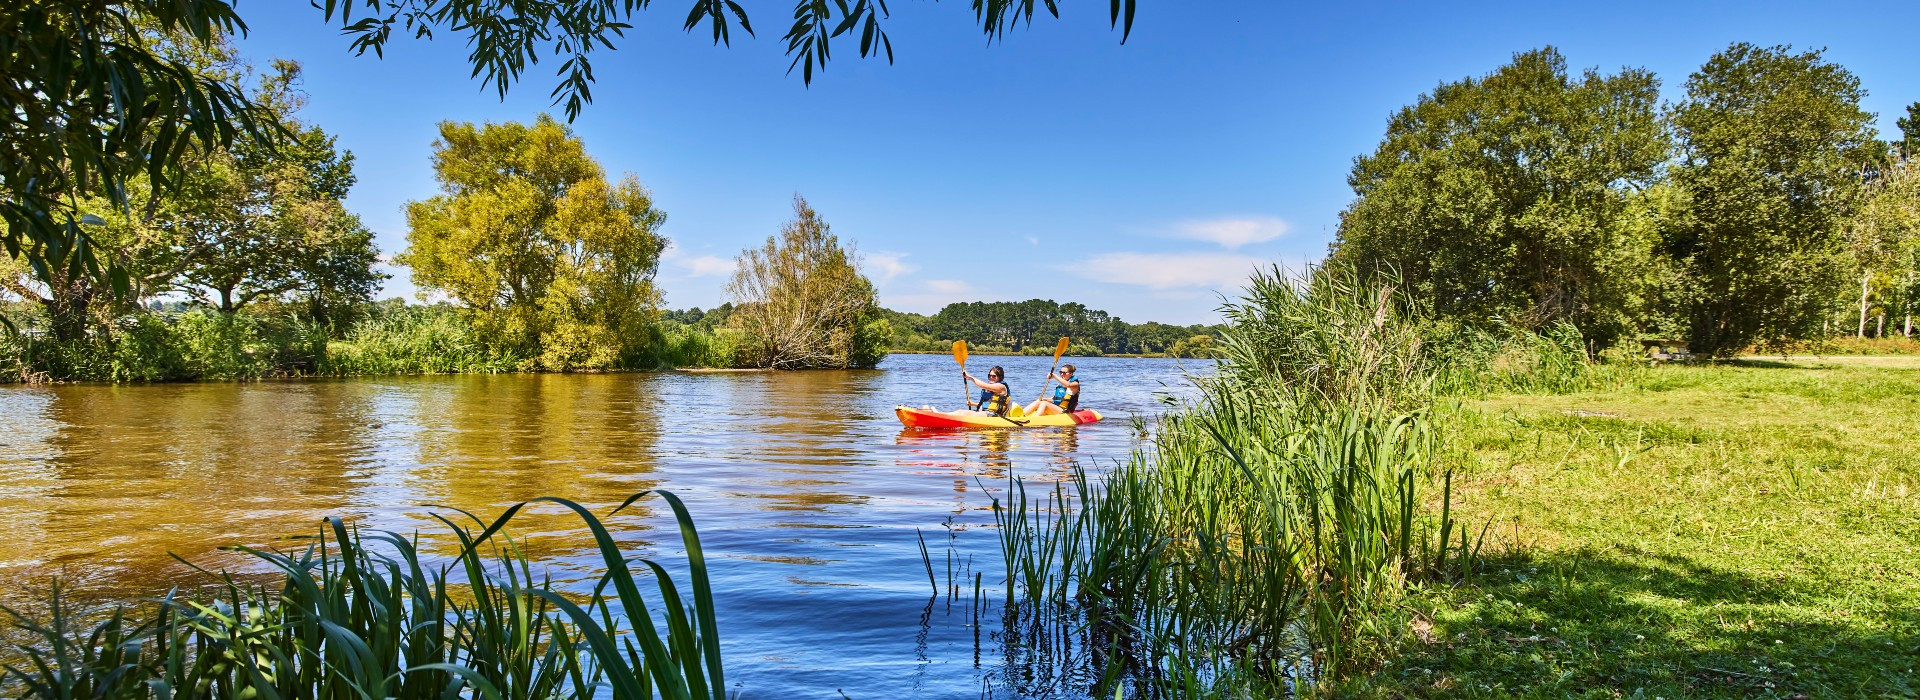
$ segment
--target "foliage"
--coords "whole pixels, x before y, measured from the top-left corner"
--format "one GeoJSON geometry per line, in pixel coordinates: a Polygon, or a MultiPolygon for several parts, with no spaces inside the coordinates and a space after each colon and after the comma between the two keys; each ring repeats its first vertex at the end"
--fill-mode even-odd
{"type": "Polygon", "coordinates": [[[794,219],[784,225],[778,237],[769,237],[761,247],[744,250],[726,290],[734,305],[727,324],[745,334],[746,343],[740,361],[747,366],[785,369],[871,367],[884,357],[891,333],[876,304],[874,286],[857,268],[853,254],[841,246],[826,222],[797,194],[793,201],[794,219]]]}
{"type": "Polygon", "coordinates": [[[1867,338],[1843,335],[1816,340],[1801,341],[1772,345],[1765,348],[1749,348],[1741,354],[1750,355],[1772,355],[1783,359],[1794,358],[1837,356],[1862,356],[1866,357],[1920,355],[1920,340],[1901,335],[1867,338]]]}
{"type": "Polygon", "coordinates": [[[1792,53],[1786,47],[1764,48],[1740,42],[1717,54],[1687,80],[1687,97],[1675,107],[1671,118],[1682,148],[1672,178],[1685,197],[1685,218],[1668,233],[1664,251],[1682,267],[1688,283],[1675,291],[1672,302],[1691,328],[1688,337],[1695,352],[1724,355],[1755,342],[1819,336],[1829,319],[1845,277],[1844,226],[1863,172],[1874,161],[1878,145],[1870,133],[1871,116],[1858,106],[1863,93],[1857,78],[1840,66],[1825,61],[1819,51],[1792,53]]]}
{"type": "MultiPolygon", "coordinates": [[[[593,53],[598,49],[614,50],[613,39],[623,36],[633,16],[649,6],[644,2],[583,2],[575,0],[541,0],[535,3],[502,0],[327,0],[323,7],[328,22],[337,19],[356,53],[381,55],[396,26],[405,35],[429,39],[437,30],[465,35],[473,71],[503,96],[530,63],[538,63],[541,52],[564,58],[555,71],[561,80],[551,93],[572,120],[591,99],[593,53]]],[[[889,14],[884,0],[827,3],[816,0],[797,0],[785,38],[791,69],[801,68],[803,80],[810,84],[815,67],[825,69],[833,39],[857,30],[860,35],[859,53],[863,57],[883,54],[892,62],[892,45],[881,23],[889,14]]],[[[1055,0],[976,0],[973,4],[977,20],[990,41],[1002,38],[1008,29],[1033,20],[1037,4],[1057,18],[1058,10],[1055,0]]],[[[734,0],[695,0],[683,26],[690,33],[704,22],[710,25],[714,44],[730,44],[732,33],[729,17],[751,36],[753,32],[746,10],[734,0]]],[[[1134,17],[1136,0],[1110,0],[1110,23],[1129,36],[1134,17]]]]}
{"type": "Polygon", "coordinates": [[[446,305],[411,306],[395,298],[374,306],[365,318],[349,327],[339,340],[329,343],[318,372],[332,376],[437,374],[478,372],[491,373],[510,371],[518,364],[518,358],[511,355],[496,355],[476,338],[472,328],[456,309],[446,305]]]}
{"type": "Polygon", "coordinates": [[[1906,116],[1897,118],[1896,125],[1901,133],[1901,140],[1895,144],[1893,150],[1908,159],[1920,158],[1920,101],[1916,101],[1905,108],[1906,116]]]}
{"type": "Polygon", "coordinates": [[[82,226],[86,213],[75,205],[79,198],[99,196],[113,209],[127,211],[131,186],[164,193],[182,178],[190,150],[215,151],[242,134],[269,140],[275,135],[271,119],[227,76],[204,72],[206,54],[220,52],[222,37],[246,28],[225,0],[128,0],[117,2],[70,0],[25,0],[0,4],[0,54],[10,57],[0,68],[0,158],[0,218],[6,225],[0,237],[8,257],[24,261],[36,278],[51,285],[80,278],[123,297],[131,288],[125,269],[100,264],[96,242],[82,226]]]}
{"type": "MultiPolygon", "coordinates": [[[[1908,158],[1893,161],[1868,183],[1848,227],[1849,246],[1862,284],[1855,336],[1867,337],[1869,316],[1877,304],[1882,325],[1890,315],[1905,326],[1909,323],[1920,292],[1920,162],[1908,158]]],[[[1884,336],[1884,326],[1878,326],[1874,335],[1884,336]]],[[[1910,334],[1910,327],[1902,327],[1898,332],[1910,334]]]]}
{"type": "Polygon", "coordinates": [[[1435,387],[1442,395],[1482,397],[1493,391],[1529,394],[1560,394],[1620,385],[1642,367],[1638,348],[1627,349],[1628,356],[1604,363],[1591,356],[1587,341],[1572,324],[1561,322],[1536,331],[1498,323],[1489,328],[1437,322],[1429,324],[1422,334],[1428,339],[1426,349],[1436,368],[1435,387]]]}
{"type": "Polygon", "coordinates": [[[1222,306],[1229,327],[1218,347],[1226,361],[1220,370],[1219,381],[1249,386],[1285,399],[1288,404],[1313,402],[1409,409],[1423,405],[1433,391],[1433,364],[1425,351],[1420,325],[1428,313],[1417,299],[1405,293],[1391,273],[1362,273],[1348,267],[1328,265],[1291,274],[1276,268],[1255,273],[1242,298],[1222,306]]]}
{"type": "MultiPolygon", "coordinates": [[[[1409,581],[1458,570],[1472,554],[1454,546],[1449,515],[1424,512],[1437,443],[1425,417],[1423,383],[1407,381],[1426,369],[1411,303],[1381,280],[1365,281],[1350,270],[1316,269],[1292,279],[1277,272],[1257,275],[1245,297],[1226,306],[1230,324],[1221,343],[1227,359],[1212,378],[1200,380],[1201,399],[1163,418],[1149,446],[1095,485],[1081,472],[1071,496],[1061,492],[1044,504],[1031,502],[1017,481],[996,508],[1009,578],[1011,614],[1076,633],[1107,666],[1091,670],[1106,683],[1126,677],[1155,690],[1183,696],[1267,696],[1292,686],[1339,679],[1361,670],[1391,629],[1392,609],[1409,581]]],[[[1097,686],[1092,694],[1103,698],[1114,691],[1097,686]]]]}
{"type": "Polygon", "coordinates": [[[1199,335],[1217,335],[1219,326],[1178,326],[1156,322],[1129,324],[1105,312],[1076,302],[1058,303],[1051,300],[1033,299],[1020,302],[972,302],[948,304],[932,317],[889,311],[889,319],[896,330],[894,348],[902,350],[936,351],[950,346],[953,340],[967,340],[972,347],[1001,348],[1017,353],[1051,354],[1054,341],[1061,336],[1071,337],[1073,344],[1096,349],[1099,354],[1166,353],[1175,345],[1199,335]]]}
{"type": "MultiPolygon", "coordinates": [[[[284,136],[233,81],[199,73],[190,53],[213,49],[226,37],[247,32],[231,0],[23,0],[0,7],[0,53],[11,58],[0,70],[0,112],[11,116],[0,130],[0,160],[10,164],[0,175],[0,245],[46,281],[84,277],[124,298],[131,288],[124,269],[101,265],[73,195],[102,196],[116,209],[128,209],[128,185],[140,181],[161,195],[170,194],[188,163],[187,150],[218,151],[243,134],[270,143],[284,136]]],[[[591,98],[591,53],[598,47],[611,48],[646,2],[459,0],[329,0],[319,7],[329,23],[337,20],[355,52],[381,55],[396,26],[417,39],[430,39],[436,30],[466,35],[473,72],[502,93],[543,50],[568,58],[557,65],[562,81],[551,93],[572,119],[591,98]]],[[[880,20],[889,15],[883,0],[859,0],[852,4],[799,0],[787,38],[789,53],[809,84],[815,67],[825,68],[832,39],[859,29],[861,56],[893,53],[880,20]]],[[[1034,17],[1036,0],[975,0],[976,20],[991,41],[1034,17]]],[[[752,35],[745,10],[733,0],[695,0],[684,29],[709,21],[715,43],[730,43],[729,14],[752,35]]],[[[1135,15],[1135,0],[1110,0],[1110,24],[1129,36],[1135,15]]],[[[1056,3],[1045,0],[1046,12],[1058,16],[1056,3]]]]}
{"type": "Polygon", "coordinates": [[[131,699],[185,697],[252,698],[594,698],[604,686],[614,698],[724,699],[726,688],[711,587],[698,534],[684,504],[668,491],[637,493],[613,513],[654,492],[672,506],[686,552],[691,590],[687,596],[662,565],[640,558],[658,584],[656,603],[643,594],[626,557],[599,518],[577,503],[555,498],[540,499],[574,510],[592,534],[606,572],[590,592],[566,591],[534,573],[532,560],[502,529],[527,503],[513,506],[490,525],[462,512],[480,531],[437,515],[461,548],[454,560],[438,564],[422,552],[420,540],[389,532],[363,533],[331,517],[315,543],[299,555],[240,547],[282,575],[274,584],[256,584],[221,575],[219,593],[203,598],[166,596],[153,611],[118,609],[90,629],[78,623],[55,587],[45,622],[8,609],[15,625],[35,639],[24,650],[28,663],[5,666],[0,685],[11,697],[131,699]]]}
{"type": "Polygon", "coordinates": [[[446,293],[466,310],[479,336],[493,353],[519,355],[532,367],[556,371],[616,368],[643,356],[660,296],[652,281],[666,241],[657,233],[666,215],[653,206],[650,193],[631,177],[612,185],[568,128],[543,114],[533,125],[442,122],[434,156],[436,177],[444,194],[408,204],[409,246],[396,260],[412,267],[416,285],[446,293]]]}
{"type": "Polygon", "coordinates": [[[1178,341],[1172,346],[1168,348],[1166,354],[1171,357],[1184,358],[1211,358],[1220,356],[1220,351],[1216,346],[1215,338],[1210,335],[1197,335],[1190,338],[1178,341]]]}
{"type": "Polygon", "coordinates": [[[228,315],[196,308],[183,312],[136,313],[120,318],[108,329],[77,341],[58,341],[29,324],[18,332],[0,334],[0,382],[91,381],[140,382],[304,376],[390,375],[512,371],[519,358],[492,353],[475,338],[471,326],[450,305],[409,306],[396,299],[370,306],[358,320],[330,339],[332,328],[315,324],[294,310],[245,309],[228,315]]]}
{"type": "Polygon", "coordinates": [[[298,89],[301,73],[298,63],[277,59],[251,98],[276,119],[283,137],[270,142],[241,136],[227,147],[197,157],[172,194],[155,200],[148,226],[173,232],[185,250],[183,268],[169,286],[227,314],[259,299],[275,299],[295,291],[304,295],[323,319],[328,310],[368,300],[386,276],[371,269],[378,255],[372,235],[342,204],[354,182],[352,154],[339,151],[332,136],[295,118],[305,99],[298,89]]]}
{"type": "Polygon", "coordinates": [[[742,365],[742,355],[747,346],[745,334],[736,329],[684,324],[670,320],[664,320],[657,326],[661,337],[657,344],[657,362],[664,366],[704,368],[732,368],[742,365]]]}
{"type": "MultiPolygon", "coordinates": [[[[384,276],[371,268],[377,254],[372,235],[341,203],[353,181],[350,156],[336,152],[332,138],[293,119],[299,104],[297,63],[278,62],[250,98],[257,100],[265,116],[287,139],[273,143],[249,136],[236,137],[229,146],[209,151],[191,149],[170,191],[155,191],[136,182],[125,190],[126,209],[100,197],[76,197],[75,207],[93,222],[81,226],[101,254],[109,257],[131,288],[118,296],[94,275],[63,268],[35,270],[17,262],[0,262],[0,285],[42,307],[54,338],[64,342],[79,342],[89,333],[109,333],[114,319],[132,311],[133,301],[156,294],[178,292],[229,313],[255,302],[300,302],[315,321],[325,325],[343,308],[364,302],[384,276]]],[[[199,73],[211,76],[238,75],[244,68],[221,44],[200,57],[199,73]]]]}
{"type": "Polygon", "coordinates": [[[1644,70],[1628,69],[1611,76],[1592,70],[1570,77],[1564,56],[1550,47],[1514,55],[1513,61],[1483,77],[1445,83],[1395,115],[1375,153],[1358,158],[1348,179],[1358,199],[1343,212],[1333,257],[1345,264],[1398,271],[1408,292],[1444,315],[1482,319],[1500,317],[1531,328],[1565,320],[1604,343],[1633,330],[1649,314],[1658,277],[1656,199],[1646,193],[1669,149],[1657,109],[1659,80],[1644,70]]]}

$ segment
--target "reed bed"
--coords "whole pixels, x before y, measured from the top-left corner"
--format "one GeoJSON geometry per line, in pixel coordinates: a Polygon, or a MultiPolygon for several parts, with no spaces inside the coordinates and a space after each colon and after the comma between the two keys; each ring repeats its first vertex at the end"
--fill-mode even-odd
{"type": "MultiPolygon", "coordinates": [[[[564,592],[534,570],[529,558],[501,529],[527,504],[515,505],[490,524],[462,511],[463,522],[436,516],[462,545],[458,557],[435,565],[421,555],[418,539],[387,532],[366,533],[330,518],[315,544],[296,554],[240,547],[282,574],[274,583],[251,583],[221,573],[217,595],[169,595],[137,609],[117,607],[97,622],[81,623],[55,586],[45,617],[5,611],[31,640],[13,650],[22,660],[0,669],[0,696],[54,700],[203,698],[367,700],[373,698],[614,698],[620,700],[726,698],[726,687],[711,589],[697,531],[684,504],[670,492],[655,491],[675,513],[688,559],[688,596],[658,562],[625,556],[602,522],[583,506],[560,498],[540,499],[575,511],[591,534],[607,571],[587,593],[564,592]],[[643,565],[655,582],[655,596],[644,595],[629,561],[643,565]]],[[[648,494],[628,498],[615,513],[648,494]]]]}
{"type": "Polygon", "coordinates": [[[1342,270],[1311,270],[1299,276],[1257,274],[1245,298],[1224,308],[1231,323],[1221,345],[1227,357],[1216,376],[1199,381],[1200,398],[1163,419],[1149,444],[1099,479],[1082,471],[1047,494],[1031,495],[1017,478],[994,504],[1007,574],[1009,639],[1025,639],[1033,653],[1080,665],[1083,690],[1102,697],[1262,697],[1298,693],[1370,664],[1399,621],[1395,605],[1411,580],[1468,576],[1476,545],[1445,507],[1451,485],[1426,408],[1441,387],[1431,344],[1422,336],[1423,313],[1396,293],[1391,277],[1367,278],[1342,270]]]}

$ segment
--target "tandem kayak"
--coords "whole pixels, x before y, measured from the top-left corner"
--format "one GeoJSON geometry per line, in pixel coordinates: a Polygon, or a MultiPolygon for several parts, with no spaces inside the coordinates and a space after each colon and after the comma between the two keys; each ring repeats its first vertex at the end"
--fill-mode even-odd
{"type": "Polygon", "coordinates": [[[1091,409],[1083,409],[1070,413],[1028,417],[957,416],[937,411],[896,406],[896,415],[906,427],[944,429],[992,428],[1050,427],[1072,426],[1093,423],[1102,420],[1101,414],[1091,409]]]}

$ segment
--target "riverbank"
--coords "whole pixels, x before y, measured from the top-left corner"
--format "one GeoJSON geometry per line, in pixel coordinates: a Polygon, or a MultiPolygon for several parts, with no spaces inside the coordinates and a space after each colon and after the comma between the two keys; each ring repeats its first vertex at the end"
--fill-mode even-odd
{"type": "Polygon", "coordinates": [[[1456,462],[1452,512],[1486,536],[1486,562],[1466,584],[1416,587],[1396,659],[1347,690],[1371,696],[1562,697],[1910,697],[1920,692],[1913,662],[1920,650],[1920,510],[1913,499],[1920,493],[1920,435],[1920,357],[1781,359],[1656,369],[1614,388],[1556,396],[1497,395],[1447,404],[1435,413],[1456,462]]]}

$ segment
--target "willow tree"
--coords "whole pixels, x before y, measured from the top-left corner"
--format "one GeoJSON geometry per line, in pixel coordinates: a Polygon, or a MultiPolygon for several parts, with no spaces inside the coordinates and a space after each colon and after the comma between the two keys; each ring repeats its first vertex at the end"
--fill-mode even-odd
{"type": "Polygon", "coordinates": [[[643,360],[661,296],[653,282],[666,240],[657,233],[667,216],[654,206],[650,193],[631,176],[613,184],[566,126],[543,114],[533,125],[442,122],[434,154],[435,172],[444,194],[407,205],[408,247],[395,261],[412,267],[415,285],[443,293],[462,306],[480,338],[494,351],[522,358],[524,367],[557,371],[612,368],[643,360]]]}
{"type": "Polygon", "coordinates": [[[876,302],[875,288],[858,268],[853,252],[840,244],[822,217],[799,195],[794,196],[794,219],[785,224],[778,236],[769,237],[761,247],[742,251],[727,290],[734,306],[727,324],[745,333],[748,344],[743,353],[745,361],[752,366],[783,369],[872,367],[884,358],[891,333],[876,302]]]}
{"type": "Polygon", "coordinates": [[[1664,246],[1686,274],[1687,283],[1675,289],[1678,313],[1686,319],[1694,350],[1715,354],[1736,352],[1750,344],[1819,336],[1832,319],[1849,281],[1846,228],[1864,174],[1880,160],[1881,146],[1869,127],[1873,117],[1858,105],[1865,93],[1854,75],[1815,52],[1737,43],[1710,58],[1686,83],[1686,96],[1672,111],[1671,120],[1680,143],[1678,162],[1672,168],[1673,180],[1686,199],[1686,217],[1669,231],[1664,246]]]}
{"type": "Polygon", "coordinates": [[[1609,76],[1592,70],[1572,76],[1560,52],[1550,47],[1514,55],[1512,62],[1482,77],[1445,83],[1394,115],[1377,150],[1356,160],[1348,180],[1358,198],[1342,214],[1332,257],[1361,269],[1395,269],[1410,293],[1441,313],[1477,321],[1500,317],[1529,327],[1567,320],[1603,342],[1636,328],[1648,314],[1660,269],[1655,258],[1657,198],[1646,193],[1669,149],[1657,110],[1658,80],[1645,70],[1627,69],[1609,76]]]}

